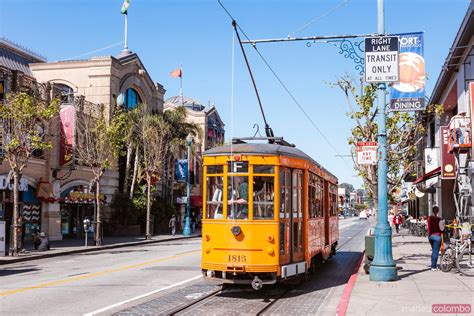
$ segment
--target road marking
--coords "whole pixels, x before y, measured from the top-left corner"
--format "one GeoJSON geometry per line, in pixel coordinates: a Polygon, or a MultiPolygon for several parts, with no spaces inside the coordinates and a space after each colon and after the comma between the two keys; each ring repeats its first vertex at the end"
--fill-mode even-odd
{"type": "Polygon", "coordinates": [[[131,269],[137,268],[181,257],[190,255],[196,252],[201,252],[201,249],[186,253],[174,255],[141,263],[130,265],[112,269],[108,269],[89,274],[66,278],[54,281],[39,284],[27,287],[0,292],[0,297],[4,297],[10,295],[30,291],[36,289],[44,288],[54,286],[66,284],[81,280],[88,279],[99,276],[102,276],[131,269]]]}
{"type": "Polygon", "coordinates": [[[182,281],[178,283],[161,288],[141,295],[136,297],[131,298],[105,307],[89,313],[82,315],[85,316],[91,316],[99,314],[106,311],[117,307],[128,303],[157,293],[163,291],[167,290],[171,288],[175,287],[191,282],[200,278],[202,278],[202,275],[199,275],[183,281],[182,281]]]}

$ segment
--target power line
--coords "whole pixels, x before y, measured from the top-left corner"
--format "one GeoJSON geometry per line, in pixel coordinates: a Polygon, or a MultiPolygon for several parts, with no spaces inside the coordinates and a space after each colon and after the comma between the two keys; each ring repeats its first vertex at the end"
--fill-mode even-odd
{"type": "MultiPolygon", "coordinates": [[[[255,50],[262,60],[272,73],[277,80],[293,101],[303,113],[317,131],[326,142],[337,155],[341,156],[337,150],[322,132],[316,124],[312,119],[307,113],[298,101],[285,84],[270,65],[264,56],[260,52],[257,48],[256,45],[252,45],[255,50]]],[[[235,21],[234,17],[230,13],[223,5],[220,0],[218,2],[231,19],[235,21]]],[[[248,41],[250,41],[250,39],[243,30],[237,22],[236,24],[238,28],[248,41]]],[[[342,161],[346,164],[347,167],[351,168],[343,157],[341,157],[342,161]]]]}
{"type": "Polygon", "coordinates": [[[303,30],[316,22],[322,18],[328,15],[332,12],[345,5],[350,0],[345,0],[343,1],[335,7],[327,11],[321,15],[308,22],[294,32],[288,35],[288,37],[292,37],[293,36],[297,33],[303,30]]]}

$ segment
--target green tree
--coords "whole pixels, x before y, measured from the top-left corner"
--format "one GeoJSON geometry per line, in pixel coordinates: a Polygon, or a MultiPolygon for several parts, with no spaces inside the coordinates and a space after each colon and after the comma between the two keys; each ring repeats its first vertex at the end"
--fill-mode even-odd
{"type": "Polygon", "coordinates": [[[124,135],[125,115],[119,111],[115,112],[111,119],[107,123],[105,113],[105,106],[83,102],[77,112],[77,130],[80,131],[75,149],[76,159],[79,164],[90,167],[94,176],[93,181],[95,185],[96,220],[96,230],[95,239],[96,245],[102,245],[102,221],[100,191],[100,181],[103,176],[105,171],[114,167],[118,156],[123,146],[124,135]]]}
{"type": "MultiPolygon", "coordinates": [[[[419,115],[406,112],[388,112],[386,120],[387,140],[387,172],[388,196],[390,201],[394,200],[394,192],[400,185],[404,177],[415,170],[416,164],[417,147],[426,135],[426,131],[419,115]]],[[[374,83],[365,85],[360,79],[358,89],[353,79],[346,75],[340,78],[334,85],[340,88],[344,93],[349,109],[348,116],[355,121],[355,126],[351,129],[352,135],[348,138],[348,142],[352,149],[353,158],[357,142],[376,142],[378,128],[376,118],[378,113],[378,109],[374,102],[377,96],[377,87],[374,83]]],[[[354,161],[356,171],[363,180],[367,195],[373,199],[376,206],[378,199],[377,184],[377,165],[359,165],[354,161]]],[[[429,105],[426,111],[431,115],[427,115],[432,119],[442,113],[442,106],[436,105],[429,105]]]]}
{"type": "Polygon", "coordinates": [[[13,243],[12,255],[17,257],[19,250],[19,240],[18,236],[19,224],[19,214],[18,191],[19,181],[23,170],[35,151],[48,149],[52,146],[48,138],[46,131],[52,118],[58,114],[59,110],[59,102],[55,99],[51,102],[46,99],[41,97],[39,93],[35,95],[28,94],[24,92],[20,92],[8,95],[6,101],[0,104],[0,117],[3,122],[3,145],[4,157],[9,163],[13,178],[13,235],[11,239],[13,243]]]}

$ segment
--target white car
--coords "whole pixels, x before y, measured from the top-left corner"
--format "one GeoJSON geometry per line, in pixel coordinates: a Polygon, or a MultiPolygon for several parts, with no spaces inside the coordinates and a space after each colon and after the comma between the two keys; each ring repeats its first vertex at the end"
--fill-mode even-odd
{"type": "Polygon", "coordinates": [[[368,218],[367,213],[365,211],[361,211],[359,215],[359,219],[363,219],[367,220],[368,218]]]}

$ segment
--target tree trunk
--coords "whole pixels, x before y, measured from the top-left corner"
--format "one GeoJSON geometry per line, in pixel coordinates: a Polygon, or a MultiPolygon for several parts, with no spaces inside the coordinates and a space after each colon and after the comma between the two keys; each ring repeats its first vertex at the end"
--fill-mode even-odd
{"type": "Polygon", "coordinates": [[[17,170],[13,170],[13,176],[14,180],[13,189],[13,209],[12,232],[13,236],[10,236],[13,238],[11,238],[13,246],[11,250],[11,255],[14,256],[18,256],[19,254],[19,250],[18,229],[22,227],[19,224],[19,204],[18,197],[19,173],[17,170]]]}
{"type": "Polygon", "coordinates": [[[100,193],[100,178],[96,179],[96,190],[95,194],[96,210],[96,241],[95,239],[96,246],[101,246],[102,244],[102,231],[101,214],[100,193]]]}
{"type": "Polygon", "coordinates": [[[150,240],[151,238],[151,207],[150,203],[151,197],[151,176],[147,174],[146,176],[147,186],[147,202],[146,221],[146,239],[150,240]]]}
{"type": "Polygon", "coordinates": [[[132,177],[132,181],[129,196],[131,201],[133,199],[134,191],[135,184],[138,171],[139,154],[139,150],[137,148],[135,155],[134,168],[132,177]]]}
{"type": "Polygon", "coordinates": [[[124,195],[127,191],[128,187],[128,175],[129,177],[131,158],[133,150],[131,145],[129,144],[127,148],[126,163],[124,180],[122,193],[123,191],[124,195]]]}

